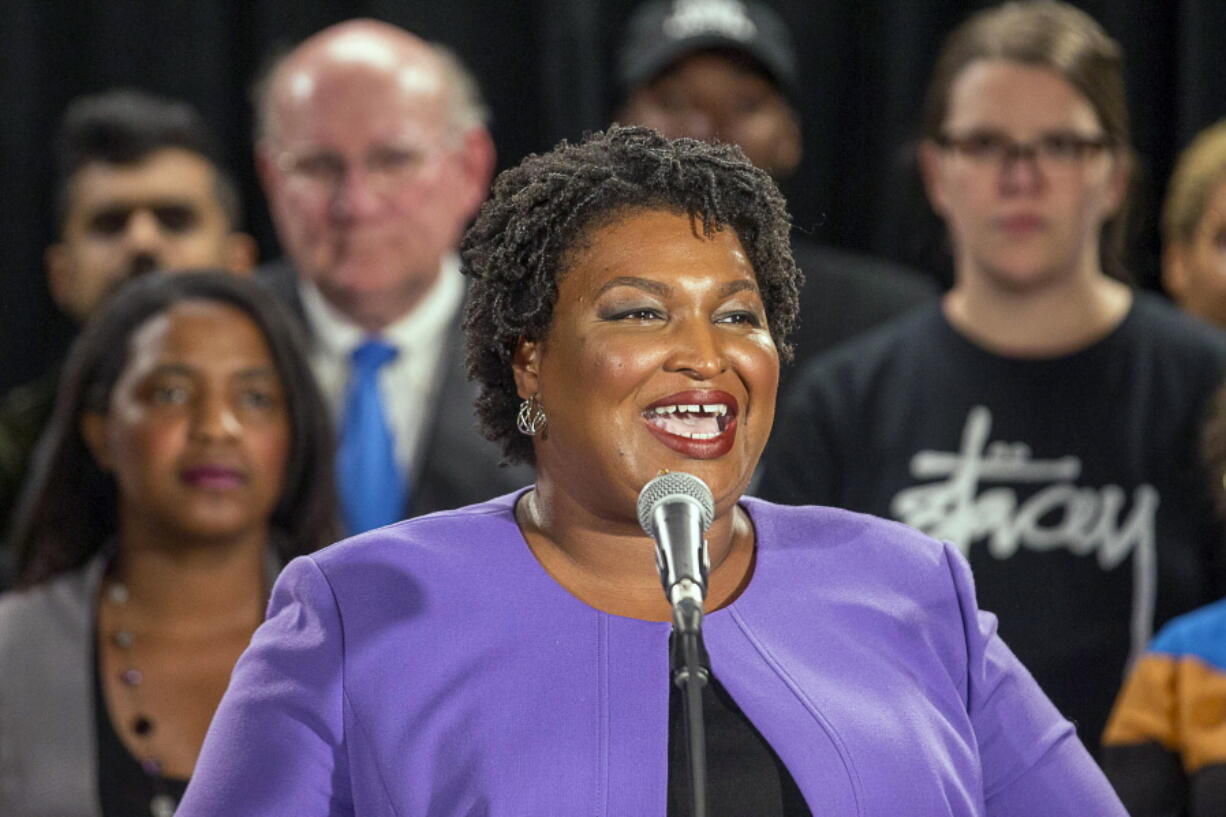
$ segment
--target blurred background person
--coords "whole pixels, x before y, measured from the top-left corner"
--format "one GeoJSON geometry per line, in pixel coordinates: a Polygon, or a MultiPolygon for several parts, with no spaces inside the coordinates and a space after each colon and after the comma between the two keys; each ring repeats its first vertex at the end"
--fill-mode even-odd
{"type": "Polygon", "coordinates": [[[236,660],[261,620],[272,581],[283,562],[327,543],[336,533],[331,475],[331,431],[290,316],[256,284],[221,274],[195,273],[132,281],[103,306],[76,341],[66,363],[54,414],[23,497],[15,532],[20,561],[19,588],[0,597],[0,812],[7,815],[146,815],[168,817],[194,767],[204,734],[236,660]]]}
{"type": "MultiPolygon", "coordinates": [[[[627,25],[618,54],[617,82],[620,101],[613,118],[622,123],[652,127],[669,138],[686,137],[737,144],[754,164],[783,184],[794,174],[802,158],[804,142],[800,118],[791,101],[807,87],[798,73],[796,54],[785,24],[773,10],[759,3],[722,0],[655,0],[639,5],[627,25]]],[[[799,321],[793,340],[799,362],[935,296],[938,288],[928,279],[900,265],[821,245],[793,230],[792,253],[805,276],[799,321]]]]}
{"type": "Polygon", "coordinates": [[[494,165],[494,150],[476,83],[451,53],[386,23],[355,19],[318,32],[277,62],[256,88],[258,168],[287,257],[260,269],[260,276],[302,317],[309,331],[313,366],[339,430],[338,475],[344,519],[349,532],[363,531],[411,515],[470,503],[530,482],[530,472],[498,467],[498,451],[478,434],[470,408],[474,388],[465,378],[459,317],[465,291],[455,247],[465,226],[485,197],[494,165]]]}
{"type": "Polygon", "coordinates": [[[646,128],[615,128],[529,159],[502,175],[463,244],[464,271],[475,279],[465,321],[470,369],[482,385],[478,411],[484,432],[512,460],[536,463],[536,484],[478,505],[388,526],[291,563],[277,582],[268,619],[237,666],[178,817],[468,814],[574,815],[593,810],[612,815],[689,815],[681,695],[669,681],[670,605],[662,591],[652,545],[637,519],[638,492],[663,469],[688,472],[708,485],[713,501],[704,632],[712,678],[703,691],[712,815],[1019,815],[1123,817],[1123,809],[1083,746],[977,609],[967,564],[954,549],[899,525],[834,509],[781,507],[743,496],[771,430],[781,355],[798,308],[799,273],[789,253],[789,217],[778,188],[734,146],[666,139],[646,128]]]}
{"type": "Polygon", "coordinates": [[[1167,291],[1185,311],[1222,328],[1226,328],[1226,119],[1203,131],[1181,155],[1169,184],[1163,212],[1163,283],[1167,291]]]}
{"type": "MultiPolygon", "coordinates": [[[[58,307],[77,323],[86,321],[112,289],[132,277],[154,271],[209,267],[247,273],[255,263],[255,242],[239,230],[242,218],[239,190],[219,162],[215,140],[198,113],[186,103],[130,90],[117,90],[79,98],[66,108],[56,140],[58,240],[45,250],[48,286],[58,307]]],[[[58,365],[36,380],[16,387],[0,399],[0,534],[6,529],[34,446],[51,414],[58,375],[58,365]]]]}
{"type": "MultiPolygon", "coordinates": [[[[1213,817],[1226,813],[1226,736],[1221,728],[1226,707],[1226,600],[1220,600],[1166,623],[1131,671],[1117,700],[1103,737],[1103,768],[1133,817],[1213,817]]],[[[1201,442],[1218,514],[1226,518],[1226,388],[1217,393],[1201,442]]]]}
{"type": "Polygon", "coordinates": [[[972,16],[949,37],[933,72],[925,105],[919,158],[931,204],[946,222],[955,261],[955,286],[944,298],[828,355],[803,372],[767,456],[761,494],[777,501],[826,504],[892,517],[960,547],[972,563],[981,602],[1000,616],[1003,636],[1092,748],[1096,746],[1128,662],[1142,652],[1157,624],[1221,595],[1226,585],[1219,530],[1200,476],[1195,443],[1200,422],[1226,361],[1226,337],[1105,273],[1123,261],[1117,255],[1133,164],[1119,47],[1090,16],[1064,3],[1033,0],[994,7],[972,16]]]}
{"type": "MultiPolygon", "coordinates": [[[[511,166],[528,154],[609,124],[615,102],[616,51],[627,21],[643,0],[454,0],[445,3],[361,2],[350,0],[225,0],[193,5],[111,3],[80,15],[79,0],[7,0],[0,10],[0,49],[12,62],[0,75],[0,95],[7,125],[0,136],[5,195],[0,196],[0,221],[8,230],[0,277],[0,393],[34,377],[66,348],[67,321],[59,319],[39,274],[43,249],[56,237],[51,223],[52,163],[47,155],[58,114],[72,97],[118,84],[137,84],[177,98],[189,99],[222,136],[227,164],[237,172],[249,214],[246,224],[260,242],[265,259],[279,255],[275,234],[258,189],[251,153],[251,108],[237,103],[267,53],[349,17],[371,14],[455,50],[480,81],[501,168],[511,166]]],[[[831,0],[762,0],[782,17],[794,43],[803,92],[791,101],[802,122],[803,159],[785,187],[791,212],[802,233],[823,243],[906,262],[947,284],[952,282],[946,255],[920,255],[943,245],[940,223],[926,212],[921,225],[910,215],[925,210],[920,184],[903,184],[901,162],[922,102],[923,84],[945,34],[966,15],[986,5],[982,0],[831,0]]],[[[1133,111],[1131,134],[1155,187],[1164,187],[1178,153],[1198,131],[1226,114],[1226,83],[1219,82],[1221,49],[1216,32],[1226,30],[1226,3],[1216,0],[1155,3],[1150,0],[1080,1],[1124,47],[1130,99],[1145,101],[1133,111]]],[[[1145,219],[1129,261],[1145,286],[1158,284],[1158,219],[1145,219]]]]}

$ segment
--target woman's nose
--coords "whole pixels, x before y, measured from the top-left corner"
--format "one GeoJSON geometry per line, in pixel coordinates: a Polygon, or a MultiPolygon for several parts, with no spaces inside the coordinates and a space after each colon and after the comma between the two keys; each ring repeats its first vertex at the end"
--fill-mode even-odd
{"type": "Polygon", "coordinates": [[[193,421],[193,431],[196,436],[207,439],[221,439],[237,437],[241,429],[241,425],[235,412],[226,400],[218,398],[207,398],[202,400],[197,408],[193,421]]]}
{"type": "Polygon", "coordinates": [[[729,365],[717,329],[707,319],[679,319],[670,342],[671,350],[666,367],[669,371],[678,371],[700,380],[709,380],[726,370],[729,365]]]}
{"type": "Polygon", "coordinates": [[[1017,153],[1004,157],[1000,170],[999,180],[1003,192],[1018,194],[1026,194],[1035,192],[1042,186],[1045,180],[1038,155],[1034,153],[1017,153]]]}

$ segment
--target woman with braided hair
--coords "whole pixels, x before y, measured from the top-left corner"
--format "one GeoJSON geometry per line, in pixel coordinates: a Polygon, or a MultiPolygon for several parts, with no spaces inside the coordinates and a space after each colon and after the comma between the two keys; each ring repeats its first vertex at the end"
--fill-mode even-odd
{"type": "Polygon", "coordinates": [[[647,129],[614,128],[525,161],[501,175],[463,245],[463,268],[473,281],[466,320],[470,374],[483,386],[477,407],[481,427],[510,460],[535,463],[536,484],[483,504],[418,518],[360,536],[290,564],[275,588],[268,618],[237,668],[179,815],[689,815],[680,694],[669,682],[670,605],[661,590],[652,541],[639,525],[635,497],[662,471],[689,473],[709,487],[712,498],[704,632],[711,676],[700,701],[707,728],[710,815],[1124,815],[1118,802],[1073,733],[977,610],[968,569],[956,551],[900,526],[832,509],[776,507],[744,495],[772,426],[779,365],[795,315],[799,275],[788,251],[786,207],[775,185],[734,147],[665,138],[647,129]]]}

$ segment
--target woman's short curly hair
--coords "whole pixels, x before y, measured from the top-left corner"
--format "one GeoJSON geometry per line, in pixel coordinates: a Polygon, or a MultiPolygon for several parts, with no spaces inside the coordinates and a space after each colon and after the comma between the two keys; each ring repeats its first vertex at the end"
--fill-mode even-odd
{"type": "Polygon", "coordinates": [[[705,235],[728,226],[736,232],[754,269],[772,335],[785,361],[792,352],[786,341],[795,320],[802,277],[793,260],[789,240],[790,220],[784,199],[769,175],[750,164],[738,147],[686,139],[668,140],[651,129],[615,126],[572,144],[564,141],[548,153],[528,156],[521,164],[501,173],[461,247],[463,272],[473,279],[464,321],[469,376],[481,384],[476,410],[483,435],[501,445],[509,462],[534,462],[531,441],[516,431],[515,418],[519,402],[511,364],[519,339],[542,339],[550,326],[560,276],[565,273],[569,253],[581,246],[587,230],[603,225],[631,210],[668,210],[700,219],[705,235]]]}

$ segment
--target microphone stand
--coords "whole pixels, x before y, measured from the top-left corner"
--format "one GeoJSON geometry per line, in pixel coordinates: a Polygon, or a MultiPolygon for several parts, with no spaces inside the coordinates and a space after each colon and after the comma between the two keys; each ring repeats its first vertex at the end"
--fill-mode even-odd
{"type": "Polygon", "coordinates": [[[705,729],[702,705],[702,690],[709,680],[708,659],[701,633],[702,605],[688,597],[679,599],[673,609],[674,621],[673,630],[674,636],[670,651],[670,665],[672,681],[682,693],[687,736],[686,745],[691,787],[691,817],[707,817],[707,767],[705,729]]]}
{"type": "Polygon", "coordinates": [[[637,506],[640,525],[656,543],[656,560],[664,590],[673,611],[673,639],[670,648],[671,680],[683,694],[683,708],[687,729],[686,753],[688,759],[691,795],[691,817],[707,817],[707,763],[701,691],[709,679],[708,661],[702,639],[701,626],[709,565],[704,534],[714,518],[714,499],[707,485],[691,474],[664,471],[641,489],[637,506]]]}

